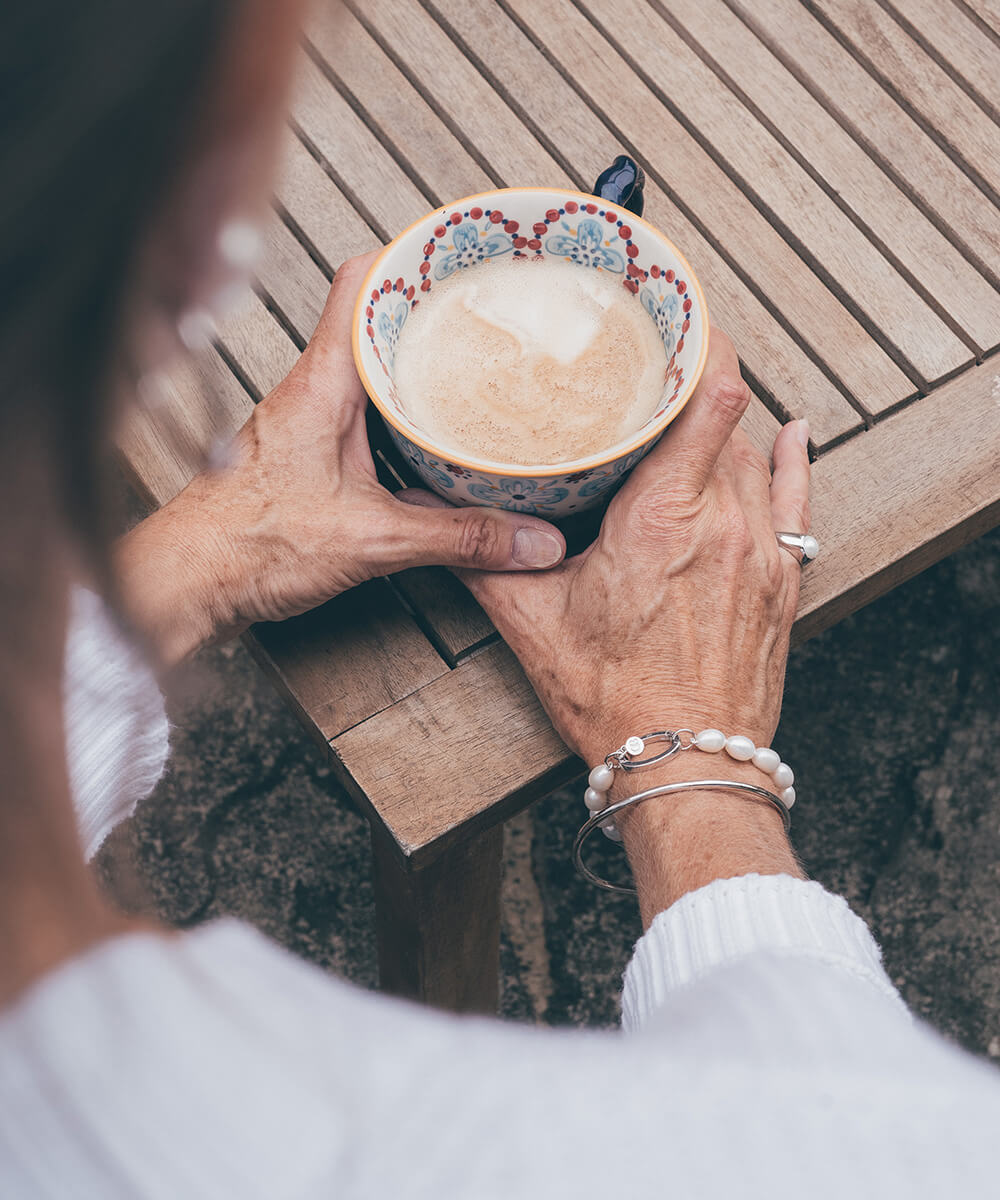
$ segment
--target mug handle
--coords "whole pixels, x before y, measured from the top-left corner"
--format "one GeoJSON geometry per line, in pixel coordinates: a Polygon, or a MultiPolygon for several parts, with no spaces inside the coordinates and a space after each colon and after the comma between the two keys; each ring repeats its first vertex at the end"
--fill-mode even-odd
{"type": "Polygon", "coordinates": [[[593,188],[593,194],[618,206],[626,208],[637,216],[641,216],[643,212],[645,175],[642,169],[634,159],[626,155],[619,155],[610,166],[600,174],[593,188]]]}

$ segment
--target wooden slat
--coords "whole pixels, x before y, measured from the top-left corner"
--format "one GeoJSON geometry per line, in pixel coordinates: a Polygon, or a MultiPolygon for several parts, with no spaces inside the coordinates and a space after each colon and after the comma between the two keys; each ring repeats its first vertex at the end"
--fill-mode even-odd
{"type": "Polygon", "coordinates": [[[830,626],[993,527],[1000,519],[1000,366],[995,359],[969,371],[916,404],[883,421],[873,429],[824,455],[814,466],[813,526],[823,545],[823,553],[805,574],[795,635],[800,641],[830,626]]]}
{"type": "Polygon", "coordinates": [[[294,121],[324,159],[335,179],[341,181],[351,201],[381,239],[388,240],[433,205],[428,198],[421,193],[381,144],[313,63],[303,56],[297,76],[292,111],[294,121]]]}
{"type": "Polygon", "coordinates": [[[253,401],[213,350],[177,364],[164,378],[161,400],[154,412],[135,406],[129,413],[116,440],[131,480],[145,501],[154,506],[161,506],[176,495],[204,465],[208,451],[216,440],[231,438],[243,425],[253,409],[253,401]]]}
{"type": "Polygon", "coordinates": [[[926,52],[959,79],[994,121],[998,121],[998,91],[1000,87],[1000,43],[992,39],[961,11],[938,0],[898,0],[895,4],[882,0],[883,5],[904,28],[919,42],[926,52]]]}
{"type": "MultiPolygon", "coordinates": [[[[716,246],[729,262],[739,263],[757,290],[779,309],[818,352],[850,391],[870,411],[878,412],[913,394],[914,387],[871,337],[748,201],[723,171],[632,73],[631,68],[568,0],[508,0],[520,21],[543,40],[554,28],[560,31],[551,48],[566,78],[583,91],[583,98],[600,97],[603,112],[618,146],[631,146],[655,174],[664,176],[672,193],[711,235],[716,246]]],[[[545,93],[534,93],[545,112],[559,107],[545,102],[545,93]]],[[[533,101],[532,93],[521,90],[525,104],[533,101]]],[[[650,218],[662,223],[651,201],[650,218]]],[[[457,16],[449,5],[449,17],[457,16]]]]}
{"type": "Polygon", "coordinates": [[[299,358],[299,350],[257,296],[252,294],[245,307],[236,315],[228,320],[220,331],[220,343],[239,369],[242,376],[254,390],[258,398],[263,398],[285,378],[299,358]]]}
{"type": "Polygon", "coordinates": [[[310,39],[342,86],[348,89],[380,132],[381,141],[394,146],[398,154],[425,184],[423,188],[434,206],[471,193],[492,188],[495,183],[355,17],[347,11],[325,5],[318,8],[309,26],[310,39]]]}
{"type": "Polygon", "coordinates": [[[258,284],[281,312],[283,317],[303,344],[309,340],[317,324],[325,302],[329,287],[328,279],[276,214],[272,214],[266,227],[263,254],[256,273],[258,284]]]}
{"type": "MultiPolygon", "coordinates": [[[[581,6],[606,36],[625,51],[651,91],[666,103],[677,93],[683,94],[683,115],[727,165],[727,169],[786,232],[802,253],[845,299],[895,345],[927,385],[940,380],[972,361],[973,355],[876,248],[759,121],[734,96],[732,92],[644,0],[617,0],[612,23],[600,5],[587,0],[581,6]],[[662,62],[670,62],[669,82],[663,79],[662,62]],[[628,29],[628,38],[621,38],[617,30],[628,29]]],[[[944,243],[948,253],[963,263],[949,244],[944,243]]],[[[955,279],[956,292],[962,280],[955,279]]]]}
{"type": "Polygon", "coordinates": [[[448,672],[448,667],[407,614],[384,580],[374,580],[339,596],[309,613],[280,623],[254,626],[252,651],[296,709],[308,728],[325,742],[448,672]]]}
{"type": "Polygon", "coordinates": [[[501,185],[562,179],[564,173],[559,163],[531,131],[525,129],[513,111],[489,85],[473,64],[458,52],[443,31],[414,0],[370,0],[362,6],[352,5],[354,11],[381,44],[391,46],[395,57],[405,65],[407,72],[437,111],[447,115],[453,127],[461,130],[463,140],[474,147],[486,173],[501,185]]]}
{"type": "Polygon", "coordinates": [[[456,665],[459,660],[495,634],[494,625],[464,587],[448,570],[438,567],[426,567],[408,570],[393,576],[392,583],[417,613],[417,617],[450,665],[456,665]]]}
{"type": "Polygon", "coordinates": [[[909,109],[923,118],[938,139],[958,157],[971,176],[990,189],[995,200],[1000,194],[1000,161],[997,126],[982,111],[890,16],[876,4],[862,0],[808,0],[808,7],[825,18],[851,48],[860,61],[909,109]]]}
{"type": "Polygon", "coordinates": [[[962,7],[970,11],[977,17],[1000,38],[1000,4],[995,0],[958,0],[962,7]]]}
{"type": "Polygon", "coordinates": [[[296,136],[290,132],[287,138],[276,194],[279,203],[287,212],[297,229],[324,265],[324,273],[331,279],[335,270],[345,259],[372,249],[381,244],[381,240],[296,136]]]}
{"type": "Polygon", "coordinates": [[[951,233],[976,264],[990,273],[995,283],[1000,274],[1000,211],[834,37],[796,0],[725,0],[730,7],[843,126],[916,201],[933,214],[937,224],[951,233]]]}
{"type": "MultiPolygon", "coordinates": [[[[824,547],[820,558],[806,570],[795,636],[798,641],[835,622],[996,524],[1000,517],[1000,422],[997,417],[1000,377],[995,363],[974,369],[823,456],[813,467],[813,528],[824,547]]],[[[500,821],[580,770],[555,734],[509,649],[499,642],[401,702],[332,741],[332,751],[357,788],[362,789],[414,867],[427,863],[446,846],[500,821]]]]}
{"type": "Polygon", "coordinates": [[[499,822],[576,772],[511,651],[501,642],[478,653],[456,669],[331,742],[333,753],[361,789],[414,868],[422,867],[449,844],[499,822]],[[514,759],[508,768],[501,768],[502,758],[514,759]]]}
{"type": "MultiPolygon", "coordinates": [[[[791,416],[809,415],[819,445],[861,427],[857,413],[709,243],[654,183],[647,185],[647,216],[683,246],[707,291],[712,317],[732,334],[757,382],[791,416]]],[[[490,0],[475,0],[471,4],[437,5],[446,19],[476,53],[486,55],[502,89],[519,97],[519,106],[531,122],[543,126],[551,113],[559,114],[559,145],[573,173],[545,179],[553,184],[589,188],[596,177],[621,150],[621,144],[507,16],[490,0]]],[[[911,384],[857,327],[879,363],[866,386],[883,387],[900,399],[914,391],[911,384]]],[[[461,129],[467,109],[481,104],[478,93],[470,105],[456,103],[453,97],[434,91],[433,95],[461,129]]],[[[428,89],[436,88],[435,71],[423,69],[418,58],[408,65],[428,89]]],[[[539,182],[521,173],[515,181],[539,182]]],[[[370,15],[376,22],[382,15],[377,8],[370,15]]],[[[427,146],[423,155],[433,156],[434,146],[427,146]]],[[[460,54],[452,45],[451,55],[460,54]]]]}
{"type": "Polygon", "coordinates": [[[661,0],[653,0],[655,9],[699,43],[701,53],[725,79],[744,96],[823,181],[897,261],[910,277],[960,324],[981,350],[988,351],[1000,343],[1000,303],[994,289],[889,179],[818,102],[795,79],[721,0],[672,0],[668,9],[661,0]]]}

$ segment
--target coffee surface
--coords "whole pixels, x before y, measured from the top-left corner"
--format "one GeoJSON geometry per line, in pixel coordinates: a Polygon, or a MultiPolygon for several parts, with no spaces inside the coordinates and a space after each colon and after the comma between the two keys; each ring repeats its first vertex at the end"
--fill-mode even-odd
{"type": "Polygon", "coordinates": [[[621,277],[549,257],[504,260],[460,270],[434,287],[411,312],[400,333],[394,371],[400,404],[408,415],[441,449],[509,465],[559,464],[605,451],[636,431],[652,416],[660,402],[667,362],[656,325],[633,295],[621,286],[621,277]]]}

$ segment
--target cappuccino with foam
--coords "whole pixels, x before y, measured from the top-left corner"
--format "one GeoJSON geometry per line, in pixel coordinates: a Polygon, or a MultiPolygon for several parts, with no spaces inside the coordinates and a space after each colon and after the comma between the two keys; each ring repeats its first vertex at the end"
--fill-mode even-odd
{"type": "Polygon", "coordinates": [[[411,312],[400,333],[394,371],[399,403],[410,419],[441,449],[511,466],[566,463],[606,451],[644,426],[660,403],[668,361],[655,323],[615,275],[552,258],[509,259],[460,270],[434,287],[411,312]]]}

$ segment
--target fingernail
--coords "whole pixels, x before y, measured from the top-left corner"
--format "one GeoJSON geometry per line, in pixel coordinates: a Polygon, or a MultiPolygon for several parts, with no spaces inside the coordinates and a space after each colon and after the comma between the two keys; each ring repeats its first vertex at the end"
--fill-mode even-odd
{"type": "Polygon", "coordinates": [[[810,428],[808,420],[802,419],[797,422],[796,435],[797,440],[801,447],[807,450],[810,433],[810,428]]]}
{"type": "Polygon", "coordinates": [[[514,562],[525,567],[541,568],[554,565],[562,558],[563,550],[561,543],[555,536],[537,528],[526,527],[518,530],[514,536],[512,546],[512,557],[514,562]]]}

